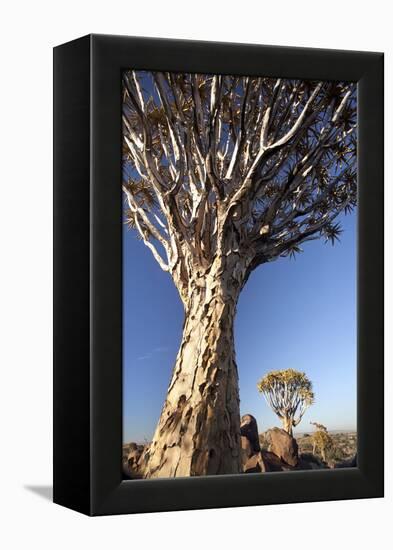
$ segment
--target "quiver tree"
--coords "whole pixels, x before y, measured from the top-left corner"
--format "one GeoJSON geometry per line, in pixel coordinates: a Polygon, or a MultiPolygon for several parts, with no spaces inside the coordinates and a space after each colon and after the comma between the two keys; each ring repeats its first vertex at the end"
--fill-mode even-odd
{"type": "Polygon", "coordinates": [[[327,427],[319,423],[315,422],[310,422],[311,425],[315,426],[317,432],[318,431],[322,431],[327,433],[328,432],[327,427]]]}
{"type": "Polygon", "coordinates": [[[326,453],[332,449],[334,445],[333,440],[325,426],[316,422],[309,422],[316,427],[316,431],[312,434],[313,448],[313,454],[315,454],[317,449],[319,449],[323,461],[326,461],[326,453]]]}
{"type": "Polygon", "coordinates": [[[239,295],[251,272],[264,263],[301,252],[300,243],[321,237],[334,243],[341,230],[335,219],[343,212],[349,212],[356,202],[355,158],[356,152],[355,130],[356,112],[355,85],[348,83],[311,82],[267,78],[125,71],[123,78],[123,185],[126,223],[136,230],[162,270],[171,276],[183,303],[185,315],[183,336],[159,422],[151,444],[146,471],[146,477],[233,473],[241,471],[238,379],[233,340],[233,324],[239,295]]]}
{"type": "Polygon", "coordinates": [[[306,410],[314,401],[314,395],[311,382],[304,373],[291,369],[274,371],[267,374],[258,382],[257,387],[259,391],[263,394],[267,402],[275,413],[283,423],[284,430],[292,436],[293,434],[293,428],[299,424],[306,410]]]}

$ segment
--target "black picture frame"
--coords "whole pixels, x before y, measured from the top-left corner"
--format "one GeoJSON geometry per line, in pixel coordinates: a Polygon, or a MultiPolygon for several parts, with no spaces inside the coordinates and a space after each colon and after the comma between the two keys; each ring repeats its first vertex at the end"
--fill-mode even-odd
{"type": "Polygon", "coordinates": [[[90,35],[54,48],[54,502],[89,515],[97,515],[379,497],[383,496],[383,193],[383,53],[375,53],[99,35],[90,35]],[[358,369],[357,373],[358,467],[345,469],[146,480],[122,480],[122,288],[121,143],[121,71],[126,68],[156,70],[269,76],[305,79],[354,81],[358,83],[358,121],[359,125],[358,166],[359,197],[358,220],[358,369]]]}

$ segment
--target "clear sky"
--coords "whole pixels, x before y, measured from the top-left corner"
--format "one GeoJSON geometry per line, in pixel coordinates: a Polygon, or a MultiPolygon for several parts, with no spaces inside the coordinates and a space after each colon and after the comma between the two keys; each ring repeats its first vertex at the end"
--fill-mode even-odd
{"type": "MultiPolygon", "coordinates": [[[[335,246],[320,240],[306,243],[301,247],[305,250],[294,259],[280,258],[274,262],[260,266],[251,276],[240,296],[235,327],[235,343],[240,383],[241,414],[251,413],[256,417],[260,432],[281,424],[256,388],[257,381],[270,370],[290,368],[304,371],[313,382],[316,400],[306,413],[297,430],[311,431],[310,421],[317,421],[332,429],[356,429],[356,214],[342,217],[343,232],[335,246]]],[[[124,441],[150,441],[161,411],[181,337],[183,309],[175,287],[169,275],[161,270],[148,249],[137,237],[135,232],[124,228],[124,279],[123,338],[124,360],[123,407],[124,441]]]]}

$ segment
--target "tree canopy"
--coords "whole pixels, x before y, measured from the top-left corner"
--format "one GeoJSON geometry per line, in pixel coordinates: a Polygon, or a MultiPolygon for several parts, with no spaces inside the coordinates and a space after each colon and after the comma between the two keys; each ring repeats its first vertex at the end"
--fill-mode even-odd
{"type": "Polygon", "coordinates": [[[348,213],[356,203],[356,87],[355,83],[304,81],[291,79],[134,71],[129,70],[123,74],[123,189],[126,199],[126,222],[137,230],[161,267],[172,274],[176,282],[187,283],[191,268],[210,266],[217,255],[240,251],[248,257],[245,277],[258,265],[284,255],[296,255],[302,242],[321,237],[333,243],[339,238],[341,228],[336,219],[342,212],[348,213]]]}

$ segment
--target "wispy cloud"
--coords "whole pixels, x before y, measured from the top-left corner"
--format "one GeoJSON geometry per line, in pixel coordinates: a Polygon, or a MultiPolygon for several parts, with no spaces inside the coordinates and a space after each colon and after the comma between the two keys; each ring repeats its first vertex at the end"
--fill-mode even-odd
{"type": "Polygon", "coordinates": [[[163,353],[169,350],[169,348],[165,346],[160,346],[155,348],[149,352],[140,356],[135,359],[138,361],[142,361],[150,359],[155,355],[160,354],[158,353],[163,353]]]}
{"type": "Polygon", "coordinates": [[[151,358],[153,354],[152,353],[148,353],[148,354],[143,355],[136,358],[137,361],[141,361],[151,358]]]}

